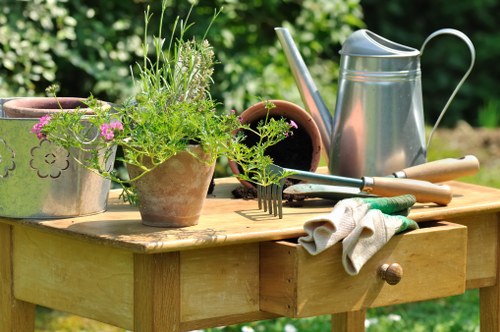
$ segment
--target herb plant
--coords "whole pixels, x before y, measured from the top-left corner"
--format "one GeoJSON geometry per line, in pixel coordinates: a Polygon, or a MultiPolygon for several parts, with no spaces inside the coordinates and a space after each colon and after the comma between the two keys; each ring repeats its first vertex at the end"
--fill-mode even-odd
{"type": "MultiPolygon", "coordinates": [[[[264,186],[278,182],[282,177],[267,173],[267,167],[273,160],[264,153],[266,149],[291,135],[295,123],[288,123],[284,120],[267,119],[259,124],[255,132],[261,137],[257,145],[248,148],[243,142],[245,130],[252,130],[249,126],[240,122],[236,112],[220,112],[216,110],[216,102],[211,98],[209,90],[212,79],[214,60],[214,51],[205,37],[210,27],[208,27],[202,40],[184,38],[189,26],[189,13],[184,21],[176,18],[172,34],[168,42],[162,35],[164,17],[167,1],[163,0],[162,12],[157,36],[149,37],[148,26],[152,15],[148,9],[145,13],[145,33],[143,43],[143,62],[138,64],[139,75],[133,79],[138,92],[122,105],[116,106],[111,110],[91,96],[86,102],[87,106],[94,110],[94,115],[88,116],[77,110],[73,112],[61,112],[41,118],[32,130],[40,139],[47,139],[71,151],[75,149],[86,151],[84,159],[77,160],[81,165],[105,177],[122,184],[127,193],[126,198],[131,199],[132,190],[127,184],[138,179],[181,151],[190,151],[187,146],[198,145],[211,157],[206,162],[213,164],[220,155],[224,155],[240,164],[244,170],[241,178],[264,186]],[[123,156],[118,160],[143,170],[137,177],[126,180],[120,179],[114,170],[105,168],[106,163],[112,155],[111,148],[117,145],[123,147],[123,156]],[[153,51],[151,57],[149,49],[152,45],[153,51]]],[[[57,87],[53,86],[47,91],[56,98],[57,87]]],[[[212,23],[220,12],[215,11],[212,23]]],[[[268,103],[268,108],[274,107],[268,103]]]]}

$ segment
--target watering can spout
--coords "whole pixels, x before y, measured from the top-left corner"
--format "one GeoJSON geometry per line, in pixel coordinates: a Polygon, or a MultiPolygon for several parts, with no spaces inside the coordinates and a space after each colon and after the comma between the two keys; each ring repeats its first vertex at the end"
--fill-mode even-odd
{"type": "Polygon", "coordinates": [[[322,141],[325,151],[330,151],[332,128],[332,116],[314,83],[310,73],[288,30],[288,29],[281,27],[275,28],[279,40],[284,50],[284,53],[290,66],[291,70],[305,107],[311,115],[319,129],[322,141]]]}

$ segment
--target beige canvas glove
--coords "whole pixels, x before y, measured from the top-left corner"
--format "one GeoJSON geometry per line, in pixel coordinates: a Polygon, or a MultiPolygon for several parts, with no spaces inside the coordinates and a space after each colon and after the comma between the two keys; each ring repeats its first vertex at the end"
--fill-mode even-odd
{"type": "Polygon", "coordinates": [[[337,203],[331,213],[319,216],[309,220],[304,225],[304,229],[307,235],[298,239],[299,244],[301,244],[308,253],[312,255],[317,255],[346,237],[354,228],[357,220],[362,218],[366,214],[370,207],[370,205],[359,199],[344,199],[337,203]]]}
{"type": "Polygon", "coordinates": [[[409,208],[415,204],[415,198],[412,194],[388,198],[354,198],[341,200],[335,206],[331,213],[311,219],[304,224],[305,235],[297,240],[311,255],[316,255],[337,243],[343,240],[343,264],[347,274],[356,275],[364,264],[395,234],[404,230],[418,228],[417,224],[412,220],[400,215],[408,213],[409,208]]]}
{"type": "Polygon", "coordinates": [[[343,248],[342,261],[344,268],[349,275],[357,275],[363,265],[391,239],[393,235],[404,230],[418,228],[417,224],[404,216],[395,216],[384,214],[380,210],[370,209],[364,217],[359,220],[353,230],[342,242],[343,248]]]}

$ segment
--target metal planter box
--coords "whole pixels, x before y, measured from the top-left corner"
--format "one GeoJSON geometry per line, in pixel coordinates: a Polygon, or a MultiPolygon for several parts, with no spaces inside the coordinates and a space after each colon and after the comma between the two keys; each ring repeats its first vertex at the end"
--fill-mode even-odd
{"type": "Polygon", "coordinates": [[[78,216],[98,213],[105,210],[111,182],[87,170],[76,163],[65,149],[59,147],[47,140],[39,140],[31,131],[32,126],[39,120],[35,119],[17,119],[4,117],[1,107],[7,99],[0,99],[0,216],[18,218],[58,218],[78,216]]]}

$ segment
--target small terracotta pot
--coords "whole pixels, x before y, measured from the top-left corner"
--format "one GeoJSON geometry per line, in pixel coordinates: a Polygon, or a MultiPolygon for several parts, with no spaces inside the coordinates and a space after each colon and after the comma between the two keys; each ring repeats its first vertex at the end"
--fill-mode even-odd
{"type": "MultiPolygon", "coordinates": [[[[289,120],[293,120],[299,127],[293,130],[293,135],[273,146],[265,152],[272,157],[275,164],[283,167],[314,172],[317,168],[320,161],[321,153],[321,139],[318,127],[310,115],[305,110],[293,103],[282,100],[270,100],[276,107],[269,110],[269,116],[279,118],[283,117],[289,120]]],[[[240,115],[242,123],[248,123],[256,126],[259,121],[265,118],[268,111],[265,102],[258,102],[247,109],[240,115]]],[[[229,165],[232,172],[236,175],[242,173],[240,168],[234,161],[229,161],[229,165]]],[[[244,144],[253,144],[256,140],[249,134],[244,144]]],[[[254,185],[244,180],[239,181],[248,188],[254,187],[254,185]]]]}
{"type": "Polygon", "coordinates": [[[21,98],[13,99],[4,103],[3,108],[5,116],[11,118],[39,118],[45,115],[60,112],[63,110],[68,111],[74,110],[77,108],[89,115],[94,113],[84,102],[86,98],[68,97],[58,97],[57,99],[54,97],[23,97],[21,98]]]}
{"type": "MultiPolygon", "coordinates": [[[[143,224],[156,227],[183,227],[197,225],[214,170],[214,164],[210,165],[194,157],[186,150],[169,159],[150,172],[133,182],[138,194],[139,202],[139,209],[143,224]]],[[[196,153],[202,160],[208,158],[199,146],[189,146],[192,152],[196,153]]],[[[131,178],[138,176],[142,172],[136,167],[128,165],[128,170],[131,178]]]]}

